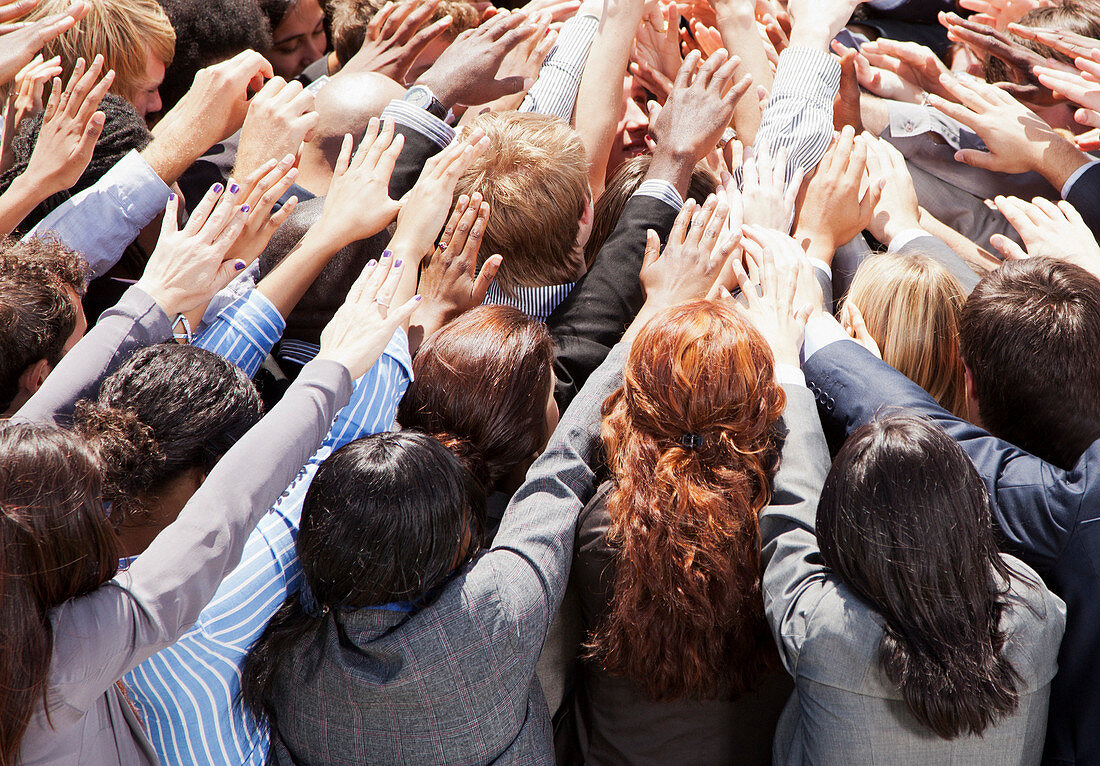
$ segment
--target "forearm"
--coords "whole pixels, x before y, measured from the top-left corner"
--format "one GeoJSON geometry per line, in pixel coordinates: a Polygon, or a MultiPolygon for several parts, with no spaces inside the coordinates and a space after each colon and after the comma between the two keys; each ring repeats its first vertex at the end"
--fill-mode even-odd
{"type": "Polygon", "coordinates": [[[644,4],[639,0],[607,0],[606,12],[600,23],[593,46],[593,53],[589,55],[581,82],[576,111],[576,128],[586,148],[589,167],[589,179],[594,198],[598,198],[603,189],[608,160],[617,125],[624,106],[623,84],[627,71],[631,46],[642,17],[644,4]]]}
{"type": "Polygon", "coordinates": [[[287,317],[341,246],[327,238],[323,232],[324,227],[319,223],[309,229],[298,244],[269,274],[259,281],[256,288],[276,309],[283,318],[287,317]]]}
{"type": "Polygon", "coordinates": [[[991,254],[966,237],[937,219],[921,207],[920,214],[920,227],[931,235],[938,238],[948,245],[959,257],[965,263],[966,267],[979,274],[985,274],[999,267],[1002,261],[991,254]]]}
{"type": "Polygon", "coordinates": [[[25,421],[43,421],[58,420],[71,414],[78,400],[94,396],[102,379],[111,373],[133,352],[143,347],[164,341],[171,337],[171,320],[147,294],[135,286],[128,290],[118,305],[104,313],[92,329],[61,361],[43,385],[16,414],[14,419],[25,421]]]}
{"type": "MultiPolygon", "coordinates": [[[[755,16],[751,4],[740,0],[724,0],[715,3],[718,30],[724,45],[731,55],[739,57],[741,62],[737,75],[751,74],[753,85],[771,91],[773,83],[773,73],[756,26],[755,16]]],[[[734,122],[738,138],[745,146],[752,146],[761,122],[760,99],[748,96],[738,101],[734,114],[734,122]]]]}
{"type": "Polygon", "coordinates": [[[553,50],[541,67],[536,81],[518,109],[522,112],[534,112],[558,117],[571,123],[583,72],[599,25],[599,16],[582,8],[578,14],[564,24],[553,50]]]}
{"type": "Polygon", "coordinates": [[[53,192],[34,180],[29,178],[27,173],[23,173],[15,179],[4,193],[0,197],[0,236],[7,236],[16,229],[19,225],[37,206],[44,199],[43,192],[48,196],[53,192]]]}
{"type": "Polygon", "coordinates": [[[173,120],[171,125],[159,124],[154,131],[154,140],[141,153],[148,164],[167,185],[172,185],[210,148],[194,138],[193,133],[188,127],[173,120]]]}

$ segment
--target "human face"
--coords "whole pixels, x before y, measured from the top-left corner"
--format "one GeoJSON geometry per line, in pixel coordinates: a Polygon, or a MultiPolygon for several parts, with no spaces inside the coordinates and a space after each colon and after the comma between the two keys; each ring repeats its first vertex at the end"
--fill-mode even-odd
{"type": "Polygon", "coordinates": [[[610,154],[605,178],[610,179],[624,162],[648,151],[645,139],[649,130],[649,122],[646,102],[648,93],[629,74],[624,81],[624,110],[617,127],[617,131],[610,154]]]}
{"type": "Polygon", "coordinates": [[[276,74],[288,80],[300,75],[303,70],[322,56],[327,46],[327,41],[323,24],[323,13],[317,0],[297,0],[273,32],[273,46],[265,53],[276,74]]]}
{"type": "Polygon", "coordinates": [[[165,64],[147,49],[145,71],[141,80],[135,84],[135,94],[132,102],[135,109],[144,119],[148,120],[148,116],[161,110],[162,106],[159,90],[165,76],[165,64]]]}

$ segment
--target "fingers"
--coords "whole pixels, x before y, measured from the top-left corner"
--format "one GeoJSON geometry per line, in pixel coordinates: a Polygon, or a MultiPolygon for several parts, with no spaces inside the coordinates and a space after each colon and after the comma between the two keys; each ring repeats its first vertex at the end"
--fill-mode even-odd
{"type": "Polygon", "coordinates": [[[481,305],[484,301],[489,287],[495,278],[503,261],[503,256],[496,254],[487,259],[477,277],[472,292],[472,303],[475,305],[481,305]]]}
{"type": "Polygon", "coordinates": [[[178,195],[174,193],[170,193],[165,207],[165,211],[162,220],[159,240],[166,240],[167,236],[178,232],[179,199],[178,195]]]}
{"type": "MultiPolygon", "coordinates": [[[[476,263],[476,254],[480,246],[481,236],[484,230],[484,224],[475,230],[483,205],[481,193],[474,193],[457,221],[447,248],[445,257],[456,259],[467,255],[467,246],[472,244],[474,257],[473,261],[469,263],[468,270],[472,271],[476,263]]],[[[488,211],[488,206],[485,202],[485,214],[487,219],[488,211]]]]}
{"type": "Polygon", "coordinates": [[[1000,254],[1004,260],[1022,260],[1028,258],[1028,255],[1016,242],[1001,234],[993,234],[990,239],[990,243],[1000,254]]]}
{"type": "Polygon", "coordinates": [[[342,176],[348,171],[352,156],[353,139],[351,134],[345,134],[342,142],[341,149],[336,163],[334,167],[334,179],[342,176]]]}
{"type": "Polygon", "coordinates": [[[646,236],[646,243],[641,270],[645,271],[657,261],[660,255],[661,246],[659,237],[655,231],[651,229],[647,229],[646,236]]]}
{"type": "Polygon", "coordinates": [[[682,246],[685,242],[691,221],[696,209],[697,205],[694,199],[689,199],[685,203],[675,221],[668,240],[668,245],[682,246]]]}
{"type": "Polygon", "coordinates": [[[185,235],[192,236],[201,229],[213,210],[224,189],[222,183],[216,183],[211,187],[191,213],[184,230],[185,235]]]}
{"type": "Polygon", "coordinates": [[[245,202],[252,210],[253,215],[266,218],[272,208],[290,189],[297,177],[299,171],[294,167],[295,155],[288,154],[277,164],[257,183],[249,197],[245,202]]]}

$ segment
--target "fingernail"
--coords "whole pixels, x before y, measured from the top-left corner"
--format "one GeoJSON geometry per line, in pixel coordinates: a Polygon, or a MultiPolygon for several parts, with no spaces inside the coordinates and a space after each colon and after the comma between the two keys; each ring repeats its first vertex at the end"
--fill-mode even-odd
{"type": "Polygon", "coordinates": [[[422,297],[423,296],[418,295],[414,297],[415,302],[416,301],[421,301],[422,297]]]}
{"type": "Polygon", "coordinates": [[[235,194],[239,191],[239,187],[238,184],[234,183],[230,185],[229,190],[231,194],[235,194]]]}
{"type": "Polygon", "coordinates": [[[371,259],[367,264],[368,267],[374,267],[379,262],[375,259],[371,259]]]}
{"type": "Polygon", "coordinates": [[[397,268],[401,266],[403,262],[401,259],[397,259],[394,263],[394,268],[397,268]]]}
{"type": "Polygon", "coordinates": [[[234,267],[236,271],[240,271],[246,268],[245,262],[239,261],[234,264],[234,267]]]}
{"type": "Polygon", "coordinates": [[[389,249],[385,249],[381,256],[382,259],[388,258],[392,256],[392,252],[389,249]]]}
{"type": "Polygon", "coordinates": [[[250,205],[246,205],[248,204],[242,206],[241,211],[245,213],[249,212],[250,210],[250,205]]]}
{"type": "Polygon", "coordinates": [[[222,192],[224,188],[222,184],[221,183],[217,183],[213,186],[212,190],[216,193],[220,193],[222,192]]]}
{"type": "Polygon", "coordinates": [[[171,202],[176,200],[176,194],[171,192],[167,200],[171,202]]]}

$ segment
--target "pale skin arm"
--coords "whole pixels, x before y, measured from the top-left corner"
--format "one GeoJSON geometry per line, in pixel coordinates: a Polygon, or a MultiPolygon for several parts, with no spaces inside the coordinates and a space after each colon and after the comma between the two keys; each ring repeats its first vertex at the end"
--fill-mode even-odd
{"type": "Polygon", "coordinates": [[[643,15],[644,0],[604,0],[604,12],[581,81],[576,110],[576,128],[587,150],[589,166],[589,180],[594,200],[603,192],[607,164],[618,121],[623,109],[623,82],[627,72],[632,43],[643,15]]]}
{"type": "MultiPolygon", "coordinates": [[[[716,24],[724,45],[731,55],[741,59],[741,74],[750,73],[754,83],[770,92],[774,76],[760,36],[756,28],[757,24],[752,3],[747,0],[712,0],[717,19],[716,24]]],[[[746,98],[739,101],[734,113],[734,122],[739,140],[746,146],[754,144],[756,132],[760,125],[762,108],[758,98],[746,98]]]]}

